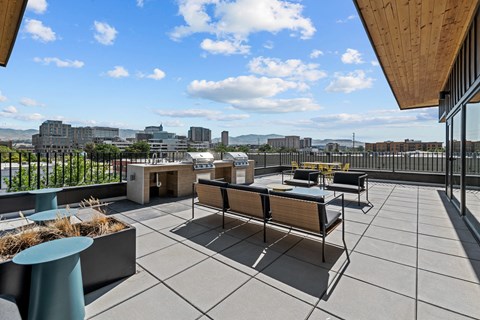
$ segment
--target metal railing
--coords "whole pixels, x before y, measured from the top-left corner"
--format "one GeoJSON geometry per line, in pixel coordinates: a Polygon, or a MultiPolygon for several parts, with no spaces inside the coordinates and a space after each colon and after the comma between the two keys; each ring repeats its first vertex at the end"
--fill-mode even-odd
{"type": "MultiPolygon", "coordinates": [[[[49,187],[86,185],[125,181],[127,176],[127,165],[134,163],[151,163],[153,154],[141,153],[66,153],[39,153],[9,152],[0,154],[0,192],[22,191],[49,187]]],[[[365,152],[347,153],[314,153],[310,152],[268,153],[262,152],[260,153],[248,153],[249,160],[255,160],[255,168],[262,168],[278,166],[291,166],[291,162],[295,161],[301,165],[304,162],[332,162],[349,163],[351,169],[375,170],[394,172],[415,172],[444,173],[447,160],[444,152],[378,153],[365,152]]],[[[480,153],[468,153],[466,159],[466,169],[467,175],[480,175],[480,153]]],[[[185,152],[163,152],[158,156],[169,162],[181,161],[184,157],[185,152]]],[[[454,172],[460,172],[461,161],[452,161],[454,172]]],[[[222,153],[213,153],[216,160],[222,159],[222,153]]]]}

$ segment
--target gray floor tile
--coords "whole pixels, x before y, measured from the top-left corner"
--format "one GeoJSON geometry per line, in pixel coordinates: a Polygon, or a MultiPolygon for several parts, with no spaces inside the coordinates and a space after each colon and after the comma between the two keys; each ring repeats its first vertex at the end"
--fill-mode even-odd
{"type": "Polygon", "coordinates": [[[156,320],[160,318],[165,319],[186,319],[190,320],[200,317],[201,313],[172,291],[162,284],[160,284],[152,288],[117,306],[93,318],[94,320],[109,319],[129,319],[156,320]]]}
{"type": "Polygon", "coordinates": [[[314,305],[327,289],[328,287],[336,277],[336,273],[334,272],[289,256],[284,255],[278,259],[261,272],[254,277],[274,287],[308,303],[314,305]]]}
{"type": "MultiPolygon", "coordinates": [[[[368,226],[368,224],[362,223],[346,220],[345,223],[345,230],[346,232],[355,234],[359,235],[363,235],[368,226]]],[[[341,225],[337,227],[337,230],[342,230],[342,225],[341,225]]]]}
{"type": "Polygon", "coordinates": [[[158,230],[175,227],[185,223],[185,220],[170,214],[167,214],[162,216],[142,221],[142,223],[153,229],[158,230]]]}
{"type": "Polygon", "coordinates": [[[160,279],[164,280],[182,271],[207,258],[207,256],[191,248],[179,243],[154,253],[150,254],[139,259],[137,259],[138,264],[160,279]]]}
{"type": "Polygon", "coordinates": [[[242,239],[248,238],[256,233],[263,233],[263,224],[258,224],[253,222],[241,221],[230,223],[224,227],[226,229],[219,228],[215,229],[224,231],[227,235],[242,239]]]}
{"type": "Polygon", "coordinates": [[[394,229],[403,231],[412,232],[416,232],[417,230],[417,222],[415,221],[407,221],[388,218],[387,218],[380,216],[376,216],[372,223],[372,225],[394,229]]]}
{"type": "Polygon", "coordinates": [[[184,241],[187,239],[194,237],[198,235],[209,231],[210,229],[195,223],[187,221],[179,225],[177,225],[171,228],[167,228],[160,230],[160,234],[161,233],[165,235],[178,241],[184,241]]]}
{"type": "Polygon", "coordinates": [[[138,237],[149,233],[154,232],[154,230],[150,228],[149,228],[141,223],[137,222],[130,224],[136,228],[136,236],[138,237]]]}
{"type": "Polygon", "coordinates": [[[335,315],[330,314],[325,311],[318,308],[315,308],[315,309],[312,313],[308,319],[309,320],[339,320],[341,319],[334,316],[335,315]]]}
{"type": "Polygon", "coordinates": [[[295,319],[302,319],[306,318],[312,308],[312,306],[257,280],[253,279],[247,283],[208,313],[208,315],[215,319],[228,319],[232,320],[239,319],[270,319],[279,320],[284,319],[288,320],[295,319]]]}
{"type": "Polygon", "coordinates": [[[172,203],[167,203],[155,206],[155,208],[161,211],[168,213],[172,213],[179,212],[189,209],[191,209],[191,203],[188,205],[185,204],[180,202],[170,202],[172,203]]]}
{"type": "Polygon", "coordinates": [[[333,287],[328,293],[328,295],[320,300],[317,306],[343,319],[368,320],[383,320],[387,319],[391,320],[398,319],[415,319],[415,300],[348,277],[342,276],[337,286],[333,287]]]}
{"type": "Polygon", "coordinates": [[[214,258],[227,264],[248,274],[253,275],[257,274],[258,272],[262,270],[280,256],[280,253],[245,241],[243,241],[213,256],[214,258]]]}
{"type": "Polygon", "coordinates": [[[171,245],[175,243],[175,241],[157,232],[153,232],[137,237],[136,240],[136,253],[137,257],[141,257],[145,255],[161,249],[171,245]]]}
{"type": "Polygon", "coordinates": [[[272,227],[274,226],[267,226],[266,235],[266,242],[264,242],[263,236],[263,232],[259,232],[248,238],[245,241],[252,243],[256,245],[261,246],[280,253],[283,253],[292,247],[297,243],[304,237],[303,234],[295,234],[289,233],[287,229],[272,227]]]}
{"type": "Polygon", "coordinates": [[[171,278],[166,281],[167,285],[169,286],[179,294],[185,298],[191,303],[204,312],[210,309],[238,288],[251,277],[222,263],[214,259],[207,259],[196,265],[171,278]]]}
{"type": "Polygon", "coordinates": [[[140,267],[136,274],[124,280],[119,281],[90,293],[85,296],[86,312],[86,317],[89,318],[106,310],[118,304],[159,283],[159,281],[142,269],[140,267]]]}
{"type": "Polygon", "coordinates": [[[422,320],[453,320],[451,319],[460,320],[471,320],[471,318],[462,315],[445,309],[441,308],[419,301],[418,304],[417,319],[422,320]]]}
{"type": "Polygon", "coordinates": [[[423,215],[419,215],[419,223],[421,223],[433,225],[437,226],[454,228],[463,229],[468,229],[465,223],[459,216],[455,217],[438,217],[423,215]]]}
{"type": "Polygon", "coordinates": [[[429,272],[428,271],[418,270],[418,299],[434,305],[476,318],[480,318],[480,308],[478,308],[478,301],[480,301],[480,285],[429,272]]]}
{"type": "Polygon", "coordinates": [[[408,265],[414,267],[416,266],[416,258],[417,252],[416,248],[394,243],[384,241],[365,237],[360,240],[360,241],[355,250],[362,253],[376,257],[408,265]]]}
{"type": "Polygon", "coordinates": [[[393,212],[400,212],[410,214],[415,214],[417,213],[417,209],[415,208],[406,207],[395,205],[391,205],[385,204],[382,208],[382,210],[387,210],[393,212]]]}
{"type": "Polygon", "coordinates": [[[189,239],[183,242],[186,245],[204,253],[208,255],[213,255],[222,251],[242,241],[242,240],[225,234],[225,233],[214,230],[210,230],[189,239]]]}
{"type": "Polygon", "coordinates": [[[433,236],[455,240],[458,240],[473,243],[477,243],[477,242],[472,235],[469,230],[460,229],[456,229],[445,227],[441,227],[428,224],[418,223],[418,233],[420,234],[433,236]]]}
{"type": "Polygon", "coordinates": [[[416,200],[416,196],[415,198],[408,197],[400,198],[395,198],[394,196],[390,196],[385,203],[384,206],[402,207],[409,208],[410,208],[412,212],[416,211],[418,204],[416,200]]]}
{"type": "Polygon", "coordinates": [[[420,249],[418,252],[418,268],[465,280],[473,282],[480,283],[480,261],[466,259],[446,254],[429,251],[420,249]]]}
{"type": "Polygon", "coordinates": [[[382,240],[385,240],[401,244],[415,247],[417,242],[417,234],[412,232],[408,232],[399,230],[395,230],[390,228],[386,228],[372,225],[366,230],[365,236],[382,240]]]}
{"type": "Polygon", "coordinates": [[[471,259],[480,260],[480,246],[475,243],[464,242],[456,240],[447,239],[424,235],[420,234],[418,237],[419,243],[419,248],[426,249],[447,254],[454,255],[471,259]]]}
{"type": "Polygon", "coordinates": [[[141,209],[130,211],[128,211],[122,212],[122,214],[138,222],[159,217],[167,214],[165,213],[160,211],[152,208],[144,208],[146,209],[141,209]]]}
{"type": "Polygon", "coordinates": [[[351,256],[351,262],[345,270],[345,275],[367,282],[392,291],[415,298],[416,292],[416,270],[414,267],[410,267],[396,263],[354,252],[351,256]]]}
{"type": "Polygon", "coordinates": [[[386,218],[411,222],[417,222],[417,215],[415,214],[399,212],[395,212],[382,209],[383,210],[380,210],[376,218],[380,217],[382,218],[386,218]]]}

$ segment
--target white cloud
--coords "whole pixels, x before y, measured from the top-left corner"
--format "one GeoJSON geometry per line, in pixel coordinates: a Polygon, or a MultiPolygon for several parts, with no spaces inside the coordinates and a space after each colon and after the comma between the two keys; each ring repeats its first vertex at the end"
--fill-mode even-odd
{"type": "Polygon", "coordinates": [[[274,43],[271,41],[270,40],[266,41],[263,45],[263,47],[270,50],[274,48],[274,43]]]}
{"type": "Polygon", "coordinates": [[[365,72],[361,70],[356,70],[345,75],[341,73],[335,73],[334,78],[326,88],[325,90],[328,92],[337,92],[350,93],[359,90],[370,88],[373,86],[374,79],[366,76],[365,72]]]}
{"type": "Polygon", "coordinates": [[[276,58],[272,58],[256,57],[250,61],[248,65],[250,72],[257,74],[274,77],[286,78],[290,80],[311,81],[316,81],[327,76],[326,72],[318,69],[319,65],[317,64],[306,64],[297,59],[291,59],[283,61],[276,58]]]}
{"type": "Polygon", "coordinates": [[[114,78],[120,78],[129,77],[129,72],[122,66],[115,66],[113,70],[110,70],[106,72],[107,76],[114,78]]]}
{"type": "MultiPolygon", "coordinates": [[[[215,35],[218,41],[228,40],[229,42],[236,41],[236,47],[241,47],[247,41],[250,34],[258,32],[265,32],[276,33],[286,29],[292,31],[303,39],[311,38],[316,30],[309,18],[305,18],[302,14],[303,6],[298,3],[293,3],[283,0],[239,0],[235,1],[219,0],[179,0],[179,14],[185,19],[185,25],[175,27],[170,35],[172,39],[177,40],[195,33],[207,33],[215,35]]],[[[217,53],[223,53],[224,50],[217,53]]]]}
{"type": "Polygon", "coordinates": [[[184,127],[185,125],[185,123],[184,123],[179,120],[175,119],[176,120],[168,120],[164,122],[163,123],[164,126],[169,127],[184,127]]]}
{"type": "Polygon", "coordinates": [[[372,60],[371,63],[372,66],[379,66],[380,65],[378,61],[374,60],[372,60]]]}
{"type": "Polygon", "coordinates": [[[232,106],[237,109],[260,113],[278,113],[299,112],[312,111],[321,109],[321,107],[309,98],[281,99],[271,99],[257,98],[257,99],[234,101],[230,102],[232,106]]]}
{"type": "Polygon", "coordinates": [[[45,13],[46,10],[48,5],[46,0],[28,0],[27,6],[26,9],[34,12],[37,14],[41,14],[45,13]]]}
{"type": "Polygon", "coordinates": [[[177,118],[205,118],[209,120],[220,121],[229,121],[242,120],[251,117],[247,114],[225,114],[219,111],[210,110],[202,109],[186,109],[184,110],[156,110],[155,112],[160,115],[165,116],[177,118]]]}
{"type": "Polygon", "coordinates": [[[241,44],[241,41],[219,40],[218,41],[212,40],[207,38],[202,41],[200,45],[202,49],[211,53],[212,54],[222,54],[226,55],[239,54],[248,54],[250,50],[250,46],[241,44]]]}
{"type": "Polygon", "coordinates": [[[7,99],[7,97],[1,94],[3,93],[0,91],[0,102],[5,102],[7,99]]]}
{"type": "Polygon", "coordinates": [[[311,57],[309,58],[315,59],[313,58],[318,58],[320,56],[324,55],[323,51],[316,49],[312,51],[309,56],[311,57]]]}
{"type": "Polygon", "coordinates": [[[83,61],[65,59],[67,60],[62,60],[56,57],[47,57],[43,58],[35,57],[34,60],[36,62],[41,63],[45,65],[49,65],[51,63],[55,64],[57,67],[62,68],[81,68],[85,65],[83,61]]]}
{"type": "Polygon", "coordinates": [[[94,21],[94,25],[95,31],[94,38],[100,43],[104,45],[113,45],[115,39],[118,33],[118,32],[115,28],[104,22],[102,22],[94,21]]]}
{"type": "Polygon", "coordinates": [[[351,15],[344,19],[340,19],[336,20],[336,23],[347,23],[347,22],[356,18],[356,15],[352,15],[354,14],[351,15]]]}
{"type": "Polygon", "coordinates": [[[11,114],[15,114],[19,112],[18,111],[15,106],[8,106],[3,109],[3,112],[11,114]]]}
{"type": "Polygon", "coordinates": [[[143,7],[144,5],[144,0],[136,0],[136,5],[139,7],[143,7]]]}
{"type": "Polygon", "coordinates": [[[202,80],[195,80],[191,82],[188,88],[188,92],[191,96],[201,98],[207,99],[219,102],[225,102],[229,103],[234,100],[244,100],[265,97],[270,97],[290,89],[295,89],[299,87],[297,83],[288,81],[278,78],[273,78],[249,76],[240,76],[235,78],[231,77],[218,82],[202,80]]]}
{"type": "Polygon", "coordinates": [[[153,71],[153,73],[146,76],[148,78],[156,80],[160,80],[164,78],[166,76],[165,72],[158,68],[155,68],[153,71]]]}
{"type": "Polygon", "coordinates": [[[44,104],[39,102],[33,99],[26,97],[24,97],[20,99],[20,103],[24,106],[31,107],[43,107],[46,105],[44,104]]]}
{"type": "Polygon", "coordinates": [[[30,34],[33,39],[36,40],[43,42],[48,42],[57,40],[56,39],[56,34],[50,27],[44,26],[42,22],[38,20],[32,19],[27,19],[26,21],[26,25],[24,29],[28,34],[30,34]]]}
{"type": "Polygon", "coordinates": [[[342,54],[341,61],[346,64],[360,64],[364,62],[362,59],[361,54],[359,51],[354,49],[348,48],[344,54],[342,54]]]}

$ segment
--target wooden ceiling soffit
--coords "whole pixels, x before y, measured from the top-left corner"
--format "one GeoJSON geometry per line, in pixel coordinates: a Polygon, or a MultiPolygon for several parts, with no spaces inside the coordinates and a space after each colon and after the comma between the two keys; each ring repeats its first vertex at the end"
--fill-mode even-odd
{"type": "Polygon", "coordinates": [[[27,0],[0,0],[0,66],[5,67],[7,64],[12,51],[23,16],[27,4],[27,0]]]}
{"type": "Polygon", "coordinates": [[[445,84],[450,71],[477,7],[478,0],[354,0],[355,4],[387,80],[394,94],[400,109],[408,109],[429,107],[438,105],[438,96],[445,84]]]}

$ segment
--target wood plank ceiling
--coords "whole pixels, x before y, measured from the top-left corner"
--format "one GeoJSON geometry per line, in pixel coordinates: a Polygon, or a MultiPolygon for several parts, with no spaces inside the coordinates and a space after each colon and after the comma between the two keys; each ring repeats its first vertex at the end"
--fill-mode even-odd
{"type": "Polygon", "coordinates": [[[6,66],[13,48],[17,35],[23,16],[27,2],[27,0],[0,0],[0,66],[6,66]]]}
{"type": "Polygon", "coordinates": [[[408,109],[434,106],[438,105],[439,93],[443,88],[469,25],[478,4],[478,0],[354,0],[356,6],[387,79],[399,105],[400,109],[408,109]]]}

